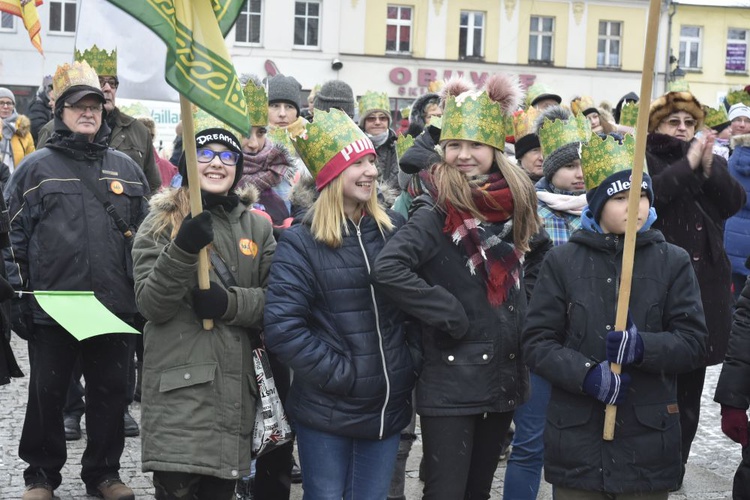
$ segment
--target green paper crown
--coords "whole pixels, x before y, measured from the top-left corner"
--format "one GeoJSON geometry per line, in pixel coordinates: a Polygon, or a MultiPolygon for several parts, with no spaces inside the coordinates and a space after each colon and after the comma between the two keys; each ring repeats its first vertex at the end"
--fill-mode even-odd
{"type": "Polygon", "coordinates": [[[528,88],[527,91],[525,103],[527,108],[530,107],[532,102],[539,97],[546,94],[557,95],[547,86],[543,84],[539,83],[535,83],[528,88]]]}
{"type": "Polygon", "coordinates": [[[395,144],[397,155],[398,158],[402,157],[405,152],[414,144],[415,140],[413,137],[407,134],[401,134],[398,138],[395,144]]]}
{"type": "Polygon", "coordinates": [[[292,154],[295,150],[294,145],[292,141],[289,136],[285,127],[268,127],[267,134],[267,138],[274,144],[278,144],[283,146],[292,154]]]}
{"type": "Polygon", "coordinates": [[[631,134],[626,134],[621,145],[613,136],[608,136],[603,140],[597,135],[593,135],[587,143],[582,145],[581,152],[581,163],[587,192],[597,187],[609,176],[619,171],[632,169],[635,152],[635,137],[631,134]]]}
{"type": "Polygon", "coordinates": [[[196,135],[203,131],[214,128],[224,129],[232,133],[239,141],[244,135],[240,133],[229,125],[203,110],[193,105],[192,109],[193,113],[194,128],[196,135]]]}
{"type": "Polygon", "coordinates": [[[557,119],[553,121],[545,118],[543,123],[538,132],[540,142],[543,154],[545,158],[561,147],[576,142],[588,142],[592,135],[590,123],[588,119],[582,115],[576,115],[564,121],[557,119]]]}
{"type": "Polygon", "coordinates": [[[639,105],[637,102],[628,102],[623,104],[621,108],[620,117],[620,124],[628,127],[635,128],[637,124],[639,105]]]}
{"type": "Polygon", "coordinates": [[[328,112],[316,109],[314,122],[310,123],[303,119],[299,119],[287,127],[287,132],[293,145],[300,157],[313,175],[316,176],[325,165],[346,147],[360,140],[370,141],[363,131],[341,110],[333,108],[328,112]]]}
{"type": "Polygon", "coordinates": [[[750,94],[744,90],[734,90],[736,91],[729,92],[726,97],[726,101],[730,107],[735,104],[741,103],[750,106],[750,94]]]}
{"type": "MultiPolygon", "coordinates": [[[[503,151],[505,146],[506,128],[507,117],[503,113],[499,104],[491,99],[485,91],[471,91],[463,93],[457,97],[449,96],[446,102],[443,114],[440,141],[451,140],[467,140],[482,143],[503,151]]],[[[512,134],[513,129],[511,124],[508,133],[512,134]]]]}
{"type": "Polygon", "coordinates": [[[117,49],[113,49],[109,54],[105,49],[100,49],[94,44],[90,49],[86,49],[82,53],[76,49],[74,55],[75,61],[86,61],[96,72],[98,76],[117,76],[117,49]]]}
{"type": "Polygon", "coordinates": [[[268,126],[268,100],[265,88],[261,85],[256,85],[252,79],[248,79],[243,91],[246,100],[250,122],[251,126],[260,127],[264,127],[268,126]]]}
{"type": "Polygon", "coordinates": [[[688,81],[684,79],[681,79],[670,82],[668,86],[668,92],[690,92],[690,87],[688,81]]]}
{"type": "Polygon", "coordinates": [[[728,114],[726,108],[720,104],[718,108],[714,108],[704,105],[702,107],[705,114],[704,125],[712,129],[729,122],[728,114]]]}
{"type": "Polygon", "coordinates": [[[376,110],[380,110],[386,113],[390,116],[390,102],[387,93],[380,93],[372,91],[367,91],[359,100],[359,116],[362,117],[371,111],[376,110]]]}

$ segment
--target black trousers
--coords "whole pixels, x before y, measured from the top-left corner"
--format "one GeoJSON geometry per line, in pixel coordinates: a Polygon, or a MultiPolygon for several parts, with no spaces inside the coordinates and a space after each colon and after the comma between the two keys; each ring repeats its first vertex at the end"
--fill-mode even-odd
{"type": "Polygon", "coordinates": [[[128,338],[130,334],[112,334],[94,337],[79,342],[61,326],[35,325],[34,334],[29,346],[31,366],[28,401],[18,456],[29,464],[24,473],[25,484],[46,483],[56,489],[62,480],[60,471],[68,458],[63,423],[63,409],[74,365],[79,357],[83,374],[86,380],[86,400],[87,445],[82,458],[81,479],[89,486],[95,487],[101,480],[118,477],[120,465],[119,461],[124,447],[123,414],[126,404],[128,338]]]}
{"type": "Polygon", "coordinates": [[[697,432],[700,414],[701,400],[704,384],[706,368],[704,367],[693,371],[677,375],[677,397],[680,414],[681,436],[681,446],[682,464],[687,463],[692,443],[697,432]]]}
{"type": "Polygon", "coordinates": [[[733,483],[732,498],[734,500],[750,500],[750,446],[749,446],[742,449],[742,459],[735,474],[733,483]]]}
{"type": "Polygon", "coordinates": [[[212,476],[196,474],[174,472],[154,471],[153,478],[156,500],[231,500],[234,496],[236,481],[217,478],[212,476]]]}
{"type": "Polygon", "coordinates": [[[486,413],[466,416],[446,417],[420,417],[421,424],[425,471],[424,500],[478,500],[485,500],[490,498],[493,476],[499,462],[502,441],[512,421],[513,411],[504,413],[486,413]]]}

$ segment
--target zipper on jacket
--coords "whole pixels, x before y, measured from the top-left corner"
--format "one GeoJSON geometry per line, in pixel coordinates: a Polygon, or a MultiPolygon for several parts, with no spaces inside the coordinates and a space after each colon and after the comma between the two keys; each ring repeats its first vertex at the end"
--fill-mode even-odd
{"type": "MultiPolygon", "coordinates": [[[[369,286],[374,309],[376,324],[376,329],[379,341],[379,346],[386,385],[386,396],[381,411],[379,435],[379,439],[382,439],[384,434],[384,425],[385,413],[390,395],[390,381],[388,376],[384,350],[382,332],[381,334],[378,306],[373,285],[370,282],[369,286]]],[[[361,238],[360,223],[355,223],[359,245],[362,251],[369,276],[371,270],[367,253],[361,238]]]]}

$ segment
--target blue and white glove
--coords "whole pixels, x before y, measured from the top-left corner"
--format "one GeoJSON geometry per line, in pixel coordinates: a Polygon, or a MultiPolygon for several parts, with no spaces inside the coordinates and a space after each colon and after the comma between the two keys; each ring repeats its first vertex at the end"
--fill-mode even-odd
{"type": "Polygon", "coordinates": [[[608,333],[606,341],[607,358],[609,362],[619,364],[624,366],[635,363],[639,363],[643,360],[644,346],[642,338],[633,322],[628,317],[628,325],[626,331],[612,331],[608,333]]]}
{"type": "Polygon", "coordinates": [[[627,373],[616,374],[611,371],[609,366],[609,362],[605,361],[600,363],[590,370],[586,376],[583,383],[583,391],[587,394],[606,404],[615,405],[619,405],[625,402],[630,381],[630,377],[627,373]]]}

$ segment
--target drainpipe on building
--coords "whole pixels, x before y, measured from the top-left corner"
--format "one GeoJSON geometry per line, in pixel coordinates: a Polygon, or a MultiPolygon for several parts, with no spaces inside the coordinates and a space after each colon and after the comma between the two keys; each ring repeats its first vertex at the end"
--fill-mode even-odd
{"type": "Polygon", "coordinates": [[[664,78],[664,93],[668,92],[671,72],[671,67],[672,63],[670,59],[672,55],[671,37],[672,29],[672,19],[677,10],[677,4],[672,0],[667,0],[667,9],[668,13],[672,9],[668,16],[667,42],[666,59],[664,78]]]}

